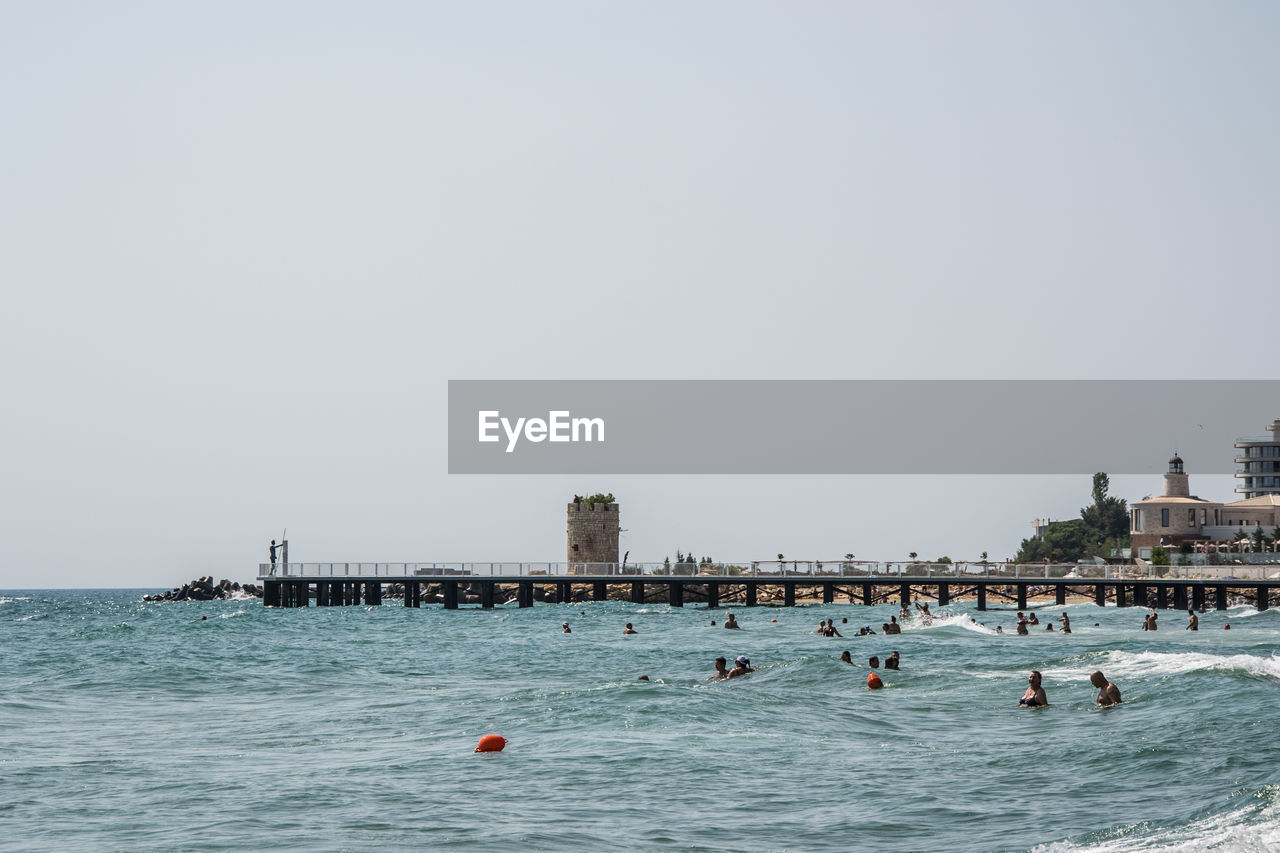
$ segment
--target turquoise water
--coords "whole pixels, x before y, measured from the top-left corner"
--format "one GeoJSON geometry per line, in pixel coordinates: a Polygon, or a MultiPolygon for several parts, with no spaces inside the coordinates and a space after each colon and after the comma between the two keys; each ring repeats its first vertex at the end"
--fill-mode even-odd
{"type": "Polygon", "coordinates": [[[1068,610],[1076,633],[993,634],[997,622],[1012,632],[1013,613],[951,605],[931,628],[909,621],[902,636],[826,639],[810,633],[821,618],[880,626],[897,608],[842,605],[737,609],[741,632],[709,627],[728,612],[615,602],[447,612],[435,607],[265,609],[256,601],[143,604],[141,590],[0,592],[0,846],[7,850],[302,849],[789,850],[1049,849],[1268,849],[1280,844],[1280,745],[1275,718],[1280,692],[1280,612],[1239,608],[1202,616],[1200,633],[1184,632],[1185,616],[1165,610],[1158,634],[1138,631],[1144,611],[1079,605],[1035,608],[1043,620],[1068,610]],[[903,666],[878,693],[865,689],[866,657],[897,649],[903,666]],[[748,654],[758,672],[729,682],[708,682],[714,656],[748,654]],[[1098,710],[1086,676],[1099,667],[1124,691],[1124,705],[1098,710]],[[1031,667],[1042,670],[1051,707],[1031,712],[1016,705],[1031,667]],[[488,732],[511,740],[502,754],[474,754],[475,743],[488,732]],[[848,648],[859,667],[837,661],[848,648]],[[627,620],[641,633],[621,637],[627,620]]]}

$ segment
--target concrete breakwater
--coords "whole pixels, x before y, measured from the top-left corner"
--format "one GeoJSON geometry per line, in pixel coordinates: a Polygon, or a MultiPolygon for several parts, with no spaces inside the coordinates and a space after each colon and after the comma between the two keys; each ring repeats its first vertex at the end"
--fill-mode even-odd
{"type": "Polygon", "coordinates": [[[143,596],[143,601],[151,602],[168,601],[195,601],[222,600],[240,598],[263,598],[263,588],[251,583],[242,584],[223,579],[215,583],[211,576],[206,576],[191,581],[164,593],[143,596]]]}

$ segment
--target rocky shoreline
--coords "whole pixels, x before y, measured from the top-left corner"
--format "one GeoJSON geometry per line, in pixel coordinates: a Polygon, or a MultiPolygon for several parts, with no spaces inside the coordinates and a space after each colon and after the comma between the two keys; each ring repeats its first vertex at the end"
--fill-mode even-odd
{"type": "Polygon", "coordinates": [[[264,595],[261,587],[251,583],[242,584],[223,579],[215,583],[211,576],[197,579],[164,593],[144,596],[142,600],[146,602],[175,601],[199,601],[256,598],[261,599],[264,595]]]}

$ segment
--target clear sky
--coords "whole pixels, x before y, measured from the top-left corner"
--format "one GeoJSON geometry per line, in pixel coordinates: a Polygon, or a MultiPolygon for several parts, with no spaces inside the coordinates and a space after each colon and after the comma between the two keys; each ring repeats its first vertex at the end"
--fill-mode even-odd
{"type": "MultiPolygon", "coordinates": [[[[483,477],[446,474],[446,380],[455,378],[1276,378],[1273,323],[1280,208],[1280,6],[1272,2],[969,3],[219,2],[0,2],[0,393],[0,587],[172,586],[203,574],[250,581],[270,539],[288,527],[293,560],[563,560],[565,503],[576,492],[614,491],[623,505],[623,546],[634,560],[660,560],[678,548],[723,559],[799,558],[1012,555],[1034,516],[1071,517],[1088,499],[1088,478],[655,477],[483,477]]],[[[1113,478],[1113,491],[1132,500],[1159,490],[1159,478],[1113,478]]],[[[1231,477],[1196,477],[1192,491],[1219,501],[1233,498],[1231,477]]],[[[759,417],[706,404],[705,419],[759,417]]],[[[1154,459],[1172,450],[1153,436],[1154,459]]]]}

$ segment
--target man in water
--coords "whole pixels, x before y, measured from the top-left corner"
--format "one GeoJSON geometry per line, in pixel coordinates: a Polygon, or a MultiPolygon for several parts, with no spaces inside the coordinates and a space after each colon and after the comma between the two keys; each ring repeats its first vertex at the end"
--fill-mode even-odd
{"type": "Polygon", "coordinates": [[[624,630],[622,633],[624,635],[636,634],[638,633],[633,627],[631,623],[626,623],[624,630]]]}
{"type": "Polygon", "coordinates": [[[1096,701],[1099,705],[1106,706],[1121,703],[1121,695],[1117,686],[1107,680],[1101,671],[1094,671],[1090,677],[1091,684],[1100,690],[1096,701]]]}
{"type": "Polygon", "coordinates": [[[735,664],[735,668],[728,673],[728,678],[733,678],[750,673],[754,671],[746,655],[736,657],[735,664]]]}
{"type": "Polygon", "coordinates": [[[1022,612],[1020,610],[1017,614],[1017,620],[1016,633],[1020,635],[1029,635],[1028,625],[1028,621],[1022,612]]]}
{"type": "Polygon", "coordinates": [[[901,627],[897,621],[896,617],[891,615],[890,619],[891,619],[887,633],[897,634],[901,634],[901,627]]]}
{"type": "Polygon", "coordinates": [[[999,634],[1004,634],[1003,629],[1001,625],[997,625],[995,629],[995,632],[999,634]]]}
{"type": "Polygon", "coordinates": [[[899,654],[897,651],[893,651],[886,659],[884,663],[885,668],[891,670],[899,670],[899,654]]]}
{"type": "Polygon", "coordinates": [[[851,653],[847,650],[841,653],[840,660],[853,666],[853,662],[851,658],[851,653]]]}
{"type": "Polygon", "coordinates": [[[720,680],[730,677],[730,673],[727,668],[727,660],[723,657],[717,657],[714,663],[715,671],[711,680],[720,680]]]}
{"type": "Polygon", "coordinates": [[[1192,608],[1188,610],[1189,620],[1187,627],[1186,625],[1186,630],[1194,631],[1198,631],[1198,617],[1192,608]]]}
{"type": "Polygon", "coordinates": [[[1032,612],[1029,612],[1027,620],[1029,625],[1039,625],[1040,623],[1036,614],[1033,610],[1032,612]]]}
{"type": "Polygon", "coordinates": [[[1153,609],[1150,615],[1150,619],[1149,630],[1154,631],[1158,630],[1157,620],[1158,616],[1157,612],[1153,609]]]}
{"type": "Polygon", "coordinates": [[[1062,633],[1067,634],[1071,633],[1070,622],[1068,614],[1063,612],[1059,620],[1057,620],[1062,622],[1062,633]]]}
{"type": "Polygon", "coordinates": [[[1029,686],[1019,701],[1019,705],[1030,707],[1044,707],[1048,705],[1046,693],[1041,685],[1041,675],[1040,671],[1032,670],[1028,677],[1029,686]]]}
{"type": "Polygon", "coordinates": [[[736,620],[735,615],[731,612],[729,612],[723,626],[726,629],[739,629],[740,627],[736,620]]]}
{"type": "Polygon", "coordinates": [[[908,609],[907,604],[903,602],[900,608],[899,617],[906,618],[910,616],[910,612],[908,609]]]}
{"type": "Polygon", "coordinates": [[[869,665],[871,669],[879,669],[880,663],[878,656],[871,656],[869,659],[869,665]]]}
{"type": "Polygon", "coordinates": [[[569,623],[565,622],[562,625],[562,633],[567,634],[572,633],[570,628],[569,623]]]}

